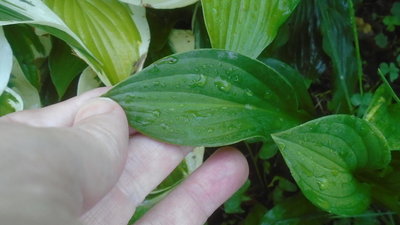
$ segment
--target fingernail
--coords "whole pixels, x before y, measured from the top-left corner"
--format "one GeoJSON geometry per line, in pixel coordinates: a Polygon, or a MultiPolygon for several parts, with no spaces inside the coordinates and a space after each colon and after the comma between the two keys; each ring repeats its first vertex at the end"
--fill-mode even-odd
{"type": "Polygon", "coordinates": [[[108,98],[105,98],[101,97],[92,100],[85,105],[81,107],[76,115],[75,122],[77,122],[93,116],[98,115],[109,113],[110,113],[115,110],[118,106],[114,101],[108,98]]]}

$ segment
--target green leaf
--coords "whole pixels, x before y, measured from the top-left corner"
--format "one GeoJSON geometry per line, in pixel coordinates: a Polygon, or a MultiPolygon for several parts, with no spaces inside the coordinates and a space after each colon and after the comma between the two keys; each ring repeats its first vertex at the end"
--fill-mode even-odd
{"type": "Polygon", "coordinates": [[[307,90],[306,80],[303,77],[299,72],[288,65],[276,59],[271,58],[267,58],[262,60],[262,62],[274,69],[278,74],[283,74],[290,84],[292,84],[296,92],[295,96],[297,99],[298,104],[300,109],[307,111],[309,114],[313,115],[315,114],[314,107],[312,102],[311,97],[307,90]]]}
{"type": "Polygon", "coordinates": [[[6,87],[9,80],[12,68],[13,62],[13,55],[11,47],[6,38],[2,27],[0,27],[0,95],[1,95],[6,87]]]}
{"type": "Polygon", "coordinates": [[[195,8],[194,13],[192,20],[192,27],[194,35],[195,41],[195,49],[206,48],[211,48],[211,45],[209,37],[207,31],[204,19],[203,14],[202,8],[200,3],[198,3],[195,8]]]}
{"type": "Polygon", "coordinates": [[[40,90],[42,83],[42,78],[39,70],[41,65],[38,61],[38,57],[39,58],[45,57],[45,51],[44,47],[40,41],[39,37],[37,36],[32,28],[26,25],[14,25],[10,26],[5,26],[4,28],[5,34],[12,48],[14,55],[18,61],[26,77],[29,81],[36,89],[40,90]]]}
{"type": "Polygon", "coordinates": [[[255,58],[271,43],[276,36],[281,25],[286,21],[298,4],[300,0],[272,0],[268,1],[262,0],[202,0],[203,10],[207,28],[213,48],[225,49],[238,52],[247,56],[255,58]]]}
{"type": "Polygon", "coordinates": [[[67,89],[75,77],[79,75],[83,70],[83,69],[87,67],[86,63],[77,57],[73,55],[72,49],[66,44],[58,39],[53,39],[53,47],[49,57],[49,63],[50,75],[53,83],[57,91],[60,100],[64,95],[67,89]]]}
{"type": "Polygon", "coordinates": [[[356,66],[356,57],[354,45],[354,39],[351,21],[350,7],[347,0],[327,0],[325,1],[316,1],[321,20],[321,30],[323,37],[323,46],[326,53],[331,57],[334,74],[334,89],[333,98],[329,105],[330,110],[340,113],[353,111],[350,98],[354,91],[357,79],[356,66]]]}
{"type": "Polygon", "coordinates": [[[305,224],[310,225],[316,225],[325,224],[327,215],[319,210],[314,206],[306,199],[302,195],[298,194],[298,195],[286,199],[282,202],[276,205],[263,216],[262,221],[259,225],[276,225],[280,224],[289,225],[301,225],[305,224]]]}
{"type": "Polygon", "coordinates": [[[388,39],[386,35],[382,33],[380,33],[376,35],[374,39],[377,46],[381,48],[386,48],[388,44],[388,39]]]}
{"type": "Polygon", "coordinates": [[[296,9],[285,24],[281,28],[276,38],[261,55],[264,57],[270,57],[277,58],[291,65],[307,78],[315,80],[326,73],[328,61],[326,55],[323,51],[322,44],[322,40],[320,28],[321,19],[316,5],[316,1],[300,1],[296,9]]]}
{"type": "Polygon", "coordinates": [[[23,108],[23,102],[21,98],[16,92],[9,88],[5,88],[3,92],[0,96],[0,116],[3,116],[10,113],[22,110],[23,108]]]}
{"type": "Polygon", "coordinates": [[[250,180],[247,180],[244,185],[229,198],[224,204],[224,211],[228,214],[241,213],[245,212],[244,211],[241,207],[242,202],[247,201],[252,199],[246,195],[246,193],[250,186],[250,180]]]}
{"type": "Polygon", "coordinates": [[[162,9],[170,9],[184,7],[192,4],[198,1],[199,0],[119,0],[130,4],[138,5],[151,8],[162,9]]]}
{"type": "Polygon", "coordinates": [[[99,67],[101,73],[109,79],[106,81],[102,79],[105,84],[115,84],[123,80],[131,74],[133,66],[140,59],[139,48],[141,38],[134,21],[132,21],[130,7],[117,1],[91,0],[69,0],[67,5],[65,1],[53,0],[45,0],[45,3],[61,17],[72,31],[76,34],[93,54],[96,59],[100,62],[97,66],[99,67]]]}
{"type": "Polygon", "coordinates": [[[400,150],[400,130],[398,129],[400,125],[400,104],[397,103],[395,104],[392,103],[392,94],[388,88],[384,85],[381,85],[376,91],[374,95],[371,103],[364,118],[365,119],[376,126],[384,135],[388,142],[389,148],[392,150],[400,150]]]}
{"type": "Polygon", "coordinates": [[[299,106],[294,87],[284,76],[265,64],[234,52],[209,49],[211,50],[200,50],[174,55],[160,60],[134,76],[117,85],[104,95],[116,101],[125,109],[130,125],[147,135],[170,143],[193,146],[221,146],[256,137],[267,137],[271,133],[292,127],[310,118],[310,116],[297,110],[299,106]]]}
{"type": "Polygon", "coordinates": [[[255,203],[251,209],[250,210],[246,217],[243,221],[242,225],[257,225],[261,224],[262,219],[267,209],[266,207],[259,203],[255,203]]]}
{"type": "Polygon", "coordinates": [[[396,63],[391,63],[389,64],[385,63],[381,63],[379,68],[383,74],[384,75],[389,75],[389,78],[391,82],[395,81],[399,76],[399,68],[394,64],[396,63]]]}
{"type": "Polygon", "coordinates": [[[295,180],[306,197],[313,203],[319,207],[329,212],[340,215],[352,215],[363,212],[369,205],[370,201],[370,193],[369,186],[360,181],[358,175],[367,171],[372,171],[384,168],[390,163],[390,151],[385,138],[377,128],[366,121],[349,115],[333,115],[314,120],[286,131],[272,135],[280,150],[295,180]]]}

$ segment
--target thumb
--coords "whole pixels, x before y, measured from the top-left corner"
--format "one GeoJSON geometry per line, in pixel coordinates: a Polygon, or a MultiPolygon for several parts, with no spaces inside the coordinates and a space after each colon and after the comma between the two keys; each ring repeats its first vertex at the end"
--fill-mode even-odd
{"type": "Polygon", "coordinates": [[[121,173],[124,167],[127,155],[129,134],[128,123],[124,112],[118,104],[110,99],[104,98],[96,98],[81,107],[76,114],[72,129],[76,129],[80,140],[86,144],[79,149],[82,162],[85,168],[82,172],[81,179],[83,193],[84,207],[85,211],[90,208],[100,200],[104,195],[108,193],[118,180],[121,173]]]}

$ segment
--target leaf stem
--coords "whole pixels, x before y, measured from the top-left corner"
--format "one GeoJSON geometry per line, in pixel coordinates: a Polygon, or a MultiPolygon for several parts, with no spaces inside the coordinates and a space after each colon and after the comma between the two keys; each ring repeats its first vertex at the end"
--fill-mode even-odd
{"type": "Polygon", "coordinates": [[[400,99],[399,98],[394,91],[391,86],[387,79],[386,79],[384,75],[380,69],[378,69],[378,73],[385,84],[389,89],[392,95],[392,96],[397,103],[400,103],[400,99]]]}
{"type": "Polygon", "coordinates": [[[251,147],[250,146],[247,142],[244,142],[247,149],[249,153],[251,159],[255,168],[256,172],[258,178],[262,184],[262,185],[266,187],[266,182],[263,177],[265,176],[262,176],[257,164],[257,160],[255,156],[252,151],[251,147]]]}
{"type": "Polygon", "coordinates": [[[363,89],[362,81],[363,75],[362,62],[361,58],[359,42],[358,36],[355,19],[355,14],[354,5],[352,0],[348,0],[350,11],[350,15],[352,27],[353,34],[354,40],[355,49],[357,64],[357,70],[359,84],[360,94],[362,97],[364,92],[363,89]]]}

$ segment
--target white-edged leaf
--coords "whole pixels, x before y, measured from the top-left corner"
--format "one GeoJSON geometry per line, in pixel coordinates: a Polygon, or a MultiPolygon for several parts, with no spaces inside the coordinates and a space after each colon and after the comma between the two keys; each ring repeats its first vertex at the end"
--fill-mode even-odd
{"type": "Polygon", "coordinates": [[[135,23],[140,35],[141,42],[139,46],[139,53],[140,57],[135,66],[136,66],[135,70],[139,72],[142,68],[144,63],[147,56],[148,51],[150,43],[150,38],[151,38],[149,25],[146,16],[146,9],[145,7],[132,5],[130,4],[129,6],[131,11],[131,15],[134,22],[135,23]]]}
{"type": "Polygon", "coordinates": [[[191,30],[173,29],[172,29],[168,38],[168,41],[170,46],[173,53],[180,53],[189,51],[194,50],[195,46],[195,42],[193,33],[191,30]]]}
{"type": "Polygon", "coordinates": [[[287,19],[296,7],[300,0],[202,0],[203,9],[207,30],[209,34],[211,43],[213,48],[225,49],[238,52],[247,56],[255,58],[271,43],[277,34],[280,27],[287,19]]]}
{"type": "Polygon", "coordinates": [[[16,92],[11,89],[7,87],[6,87],[3,92],[1,96],[0,94],[0,116],[6,115],[6,114],[14,112],[23,110],[23,102],[21,97],[16,92]]]}
{"type": "Polygon", "coordinates": [[[199,0],[120,0],[120,1],[135,5],[138,5],[151,8],[164,9],[170,9],[184,7],[192,4],[198,1],[199,0]]]}
{"type": "Polygon", "coordinates": [[[78,83],[77,91],[77,95],[80,95],[88,91],[96,88],[101,86],[101,82],[94,71],[89,67],[87,67],[82,73],[80,76],[78,83]]]}
{"type": "Polygon", "coordinates": [[[36,109],[41,107],[41,102],[39,94],[37,89],[28,81],[23,72],[17,60],[15,58],[14,60],[13,67],[9,84],[10,89],[11,88],[21,96],[23,103],[24,110],[32,109],[36,109]]]}
{"type": "Polygon", "coordinates": [[[12,68],[13,55],[12,50],[4,34],[2,27],[0,27],[0,96],[6,87],[10,77],[10,75],[12,68]]]}
{"type": "Polygon", "coordinates": [[[74,31],[99,62],[97,66],[101,80],[107,85],[113,85],[123,80],[133,72],[135,63],[140,59],[139,46],[141,42],[141,38],[137,28],[131,16],[131,10],[127,5],[117,1],[91,0],[69,0],[67,5],[65,1],[53,0],[45,0],[45,2],[56,14],[62,18],[72,31],[74,31]]]}

